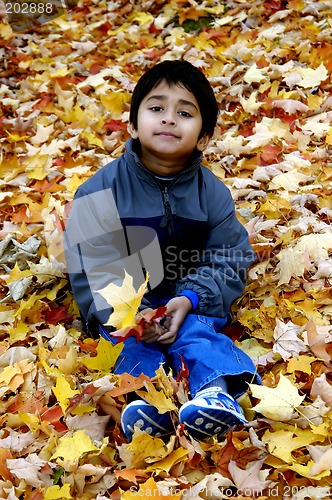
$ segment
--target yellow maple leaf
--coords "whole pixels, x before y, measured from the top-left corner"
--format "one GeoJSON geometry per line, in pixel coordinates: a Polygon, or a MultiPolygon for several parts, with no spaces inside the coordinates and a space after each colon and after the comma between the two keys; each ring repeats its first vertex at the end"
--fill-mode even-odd
{"type": "Polygon", "coordinates": [[[26,135],[22,136],[17,133],[11,133],[7,132],[9,142],[17,142],[25,140],[27,140],[31,139],[31,137],[26,135]]]}
{"type": "Polygon", "coordinates": [[[99,451],[99,448],[94,445],[90,437],[82,430],[79,430],[74,432],[72,436],[71,435],[67,435],[61,438],[59,443],[50,459],[61,458],[67,462],[73,463],[77,462],[82,455],[86,453],[99,451]]]}
{"type": "Polygon", "coordinates": [[[323,471],[317,475],[313,475],[311,471],[312,467],[316,464],[315,463],[312,459],[306,465],[302,465],[297,463],[295,463],[291,465],[288,464],[287,468],[294,471],[301,476],[310,479],[318,480],[322,478],[330,475],[330,471],[328,470],[323,471]]]}
{"type": "Polygon", "coordinates": [[[130,94],[126,92],[113,92],[106,95],[102,95],[100,99],[103,105],[111,114],[111,119],[119,119],[123,113],[125,105],[130,99],[130,94]]]}
{"type": "Polygon", "coordinates": [[[311,356],[301,355],[297,358],[294,358],[294,357],[288,360],[287,365],[287,372],[289,373],[293,373],[296,371],[300,371],[309,375],[311,375],[312,371],[311,366],[312,363],[318,359],[316,358],[311,356]]]}
{"type": "Polygon", "coordinates": [[[158,437],[154,437],[136,427],[135,430],[132,441],[127,444],[122,444],[119,448],[119,454],[121,459],[127,468],[140,468],[144,469],[147,465],[147,463],[151,463],[159,461],[165,458],[173,450],[175,435],[173,440],[171,439],[169,444],[165,445],[164,441],[158,437]]]}
{"type": "Polygon", "coordinates": [[[60,406],[63,412],[65,412],[70,403],[69,399],[77,394],[79,394],[79,390],[73,390],[68,382],[64,376],[58,376],[55,387],[52,387],[52,390],[55,395],[60,406]]]}
{"type": "Polygon", "coordinates": [[[136,391],[139,396],[147,402],[157,408],[158,412],[161,414],[177,409],[171,398],[167,397],[163,391],[158,391],[154,386],[152,382],[146,381],[144,384],[147,390],[148,391],[136,391]]]}
{"type": "Polygon", "coordinates": [[[114,345],[110,342],[106,340],[101,337],[98,344],[97,351],[97,356],[84,359],[83,362],[86,367],[91,370],[96,370],[102,372],[110,373],[110,372],[114,366],[117,359],[123,348],[123,344],[121,343],[114,345]]]}
{"type": "Polygon", "coordinates": [[[292,452],[318,440],[318,437],[313,434],[310,429],[298,433],[301,435],[294,435],[294,432],[286,429],[276,430],[274,432],[266,431],[261,440],[268,445],[269,453],[285,462],[292,463],[296,461],[294,455],[293,457],[292,452]]]}
{"type": "Polygon", "coordinates": [[[133,14],[128,17],[128,20],[132,21],[136,21],[141,25],[142,25],[153,22],[154,18],[151,13],[143,12],[135,12],[134,10],[133,14]]]}
{"type": "Polygon", "coordinates": [[[133,279],[125,270],[125,277],[121,286],[111,283],[104,288],[98,291],[104,298],[108,304],[112,306],[114,310],[107,320],[106,325],[111,325],[118,329],[124,329],[130,327],[136,326],[135,318],[142,299],[147,289],[148,276],[147,275],[146,280],[139,288],[137,292],[133,286],[133,279]]]}
{"type": "Polygon", "coordinates": [[[66,183],[66,188],[70,193],[74,194],[80,185],[82,184],[83,180],[79,175],[75,174],[74,173],[67,184],[66,183]]]}
{"type": "Polygon", "coordinates": [[[39,417],[30,413],[24,413],[18,412],[18,416],[20,420],[28,426],[33,433],[37,434],[36,438],[38,438],[40,433],[40,431],[46,435],[50,436],[53,433],[52,428],[49,424],[49,422],[45,420],[41,421],[39,417]]]}
{"type": "Polygon", "coordinates": [[[52,162],[52,158],[48,155],[38,153],[34,156],[29,158],[28,160],[24,161],[24,163],[26,174],[29,179],[42,180],[47,176],[51,168],[52,162]]]}
{"type": "Polygon", "coordinates": [[[156,474],[164,472],[170,473],[169,472],[173,466],[183,461],[187,461],[187,455],[189,454],[189,450],[187,450],[182,447],[178,447],[177,449],[172,452],[166,457],[162,460],[148,467],[144,470],[153,472],[156,474]]]}
{"type": "Polygon", "coordinates": [[[19,267],[18,262],[16,262],[15,265],[11,271],[9,277],[5,280],[7,284],[13,283],[15,281],[23,279],[27,277],[32,277],[32,273],[29,269],[23,270],[22,271],[19,267]]]}
{"type": "Polygon", "coordinates": [[[301,404],[305,397],[306,396],[300,396],[297,389],[288,378],[280,374],[280,379],[276,388],[271,388],[254,384],[248,384],[252,393],[252,396],[261,400],[253,409],[257,412],[262,414],[266,417],[278,421],[286,421],[291,418],[296,408],[301,404]]]}
{"type": "Polygon", "coordinates": [[[95,145],[103,149],[104,149],[104,146],[102,140],[95,135],[94,133],[87,131],[83,131],[81,134],[88,142],[89,145],[95,145]]]}
{"type": "Polygon", "coordinates": [[[68,110],[64,113],[56,113],[61,116],[62,120],[66,123],[78,122],[78,124],[82,126],[85,122],[86,114],[82,108],[77,104],[75,106],[68,110]]]}
{"type": "Polygon", "coordinates": [[[71,415],[75,415],[82,416],[86,413],[90,413],[96,410],[97,409],[93,406],[89,405],[84,405],[80,404],[75,408],[70,410],[71,415]]]}
{"type": "Polygon", "coordinates": [[[8,331],[12,342],[16,342],[21,341],[25,339],[30,330],[29,326],[24,322],[20,321],[19,321],[14,325],[16,326],[12,326],[8,327],[8,331]]]}
{"type": "Polygon", "coordinates": [[[70,484],[67,483],[62,486],[54,485],[47,488],[44,494],[43,499],[46,500],[71,500],[74,498],[71,496],[70,489],[70,484]]]}

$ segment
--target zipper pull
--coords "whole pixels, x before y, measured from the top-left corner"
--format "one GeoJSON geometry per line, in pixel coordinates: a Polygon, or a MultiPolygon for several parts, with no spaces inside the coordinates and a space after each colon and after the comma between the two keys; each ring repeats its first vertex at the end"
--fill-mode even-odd
{"type": "Polygon", "coordinates": [[[160,225],[161,228],[165,228],[167,225],[167,218],[165,214],[161,220],[160,225]]]}
{"type": "Polygon", "coordinates": [[[160,223],[160,227],[163,228],[167,227],[171,213],[170,215],[170,206],[169,201],[168,190],[166,186],[162,191],[163,201],[165,210],[165,214],[162,218],[161,222],[160,223]]]}

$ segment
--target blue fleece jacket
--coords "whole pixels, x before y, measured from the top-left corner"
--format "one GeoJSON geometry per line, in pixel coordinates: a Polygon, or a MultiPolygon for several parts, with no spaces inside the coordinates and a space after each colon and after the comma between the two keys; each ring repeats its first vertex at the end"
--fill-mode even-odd
{"type": "Polygon", "coordinates": [[[228,313],[231,305],[242,293],[245,286],[247,268],[255,261],[255,254],[248,241],[248,233],[236,217],[232,198],[228,189],[209,169],[201,165],[201,156],[197,157],[167,185],[158,180],[140,161],[135,151],[135,142],[131,139],[127,142],[124,154],[112,161],[81,185],[75,195],[73,206],[67,223],[65,237],[65,250],[69,275],[74,296],[81,312],[87,323],[105,323],[113,309],[98,292],[112,282],[121,286],[125,269],[133,278],[136,289],[144,280],[144,276],[149,272],[149,290],[143,298],[142,307],[155,307],[178,295],[186,294],[195,306],[195,313],[211,316],[222,317],[228,313]]]}

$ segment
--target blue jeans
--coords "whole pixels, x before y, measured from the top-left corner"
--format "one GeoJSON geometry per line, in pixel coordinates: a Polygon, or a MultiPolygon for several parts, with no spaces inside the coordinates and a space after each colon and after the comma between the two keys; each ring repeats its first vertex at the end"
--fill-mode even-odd
{"type": "MultiPolygon", "coordinates": [[[[114,372],[118,374],[127,372],[134,376],[138,376],[142,373],[150,377],[154,376],[157,369],[163,364],[165,368],[170,367],[176,372],[180,371],[183,360],[189,371],[189,386],[192,397],[206,385],[221,376],[225,378],[228,385],[228,392],[236,398],[248,390],[248,383],[261,383],[261,380],[250,357],[236,347],[232,340],[221,332],[228,321],[228,317],[218,318],[192,314],[188,314],[181,327],[173,344],[169,345],[160,344],[156,342],[148,343],[141,341],[137,343],[135,337],[128,338],[124,343],[124,347],[115,365],[114,372]]],[[[115,339],[101,325],[100,333],[103,337],[115,343],[115,339]]]]}

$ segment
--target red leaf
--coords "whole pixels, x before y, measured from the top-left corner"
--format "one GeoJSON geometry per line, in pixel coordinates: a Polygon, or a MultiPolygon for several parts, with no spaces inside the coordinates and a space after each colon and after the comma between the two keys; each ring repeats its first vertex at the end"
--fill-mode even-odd
{"type": "Polygon", "coordinates": [[[55,429],[56,431],[60,432],[64,432],[68,430],[67,426],[63,423],[59,419],[64,416],[64,415],[60,406],[55,406],[51,408],[46,407],[44,411],[40,414],[40,417],[41,421],[46,421],[50,423],[55,429]]]}
{"type": "Polygon", "coordinates": [[[131,328],[129,327],[124,330],[120,329],[110,334],[118,339],[117,343],[123,342],[131,336],[135,336],[137,342],[140,340],[143,334],[144,328],[154,320],[165,316],[166,311],[167,307],[163,306],[151,311],[150,311],[143,316],[135,327],[131,328]]]}
{"type": "Polygon", "coordinates": [[[49,96],[44,96],[40,99],[41,100],[34,105],[34,109],[39,109],[46,106],[50,103],[51,99],[51,97],[49,96]]]}
{"type": "Polygon", "coordinates": [[[161,306],[154,310],[152,310],[144,314],[144,318],[141,319],[143,319],[145,323],[151,323],[152,320],[160,318],[164,316],[165,316],[167,308],[165,307],[167,306],[161,306]]]}
{"type": "Polygon", "coordinates": [[[234,342],[242,337],[244,333],[245,328],[238,322],[235,322],[235,323],[223,329],[223,334],[231,338],[234,342]]]}
{"type": "Polygon", "coordinates": [[[117,343],[123,342],[127,339],[132,336],[133,336],[137,337],[136,338],[137,343],[141,338],[142,337],[144,328],[141,324],[141,319],[140,323],[133,328],[126,328],[125,330],[121,329],[111,333],[112,336],[118,338],[117,343]]]}
{"type": "Polygon", "coordinates": [[[106,128],[112,131],[113,132],[117,131],[126,130],[127,126],[122,120],[115,120],[113,119],[109,121],[104,123],[103,128],[106,128]]]}
{"type": "Polygon", "coordinates": [[[282,148],[278,145],[274,145],[268,144],[262,148],[261,159],[264,161],[260,163],[268,164],[275,163],[279,161],[278,159],[278,155],[282,152],[282,148]]]}
{"type": "Polygon", "coordinates": [[[185,363],[183,358],[180,354],[181,362],[181,368],[179,372],[178,373],[177,380],[179,383],[181,379],[187,379],[189,376],[189,371],[188,367],[185,363]]]}
{"type": "Polygon", "coordinates": [[[61,321],[72,321],[73,319],[73,315],[68,313],[66,308],[64,306],[60,306],[56,308],[51,310],[50,310],[45,313],[45,320],[49,323],[53,324],[54,325],[58,324],[61,321]]]}

